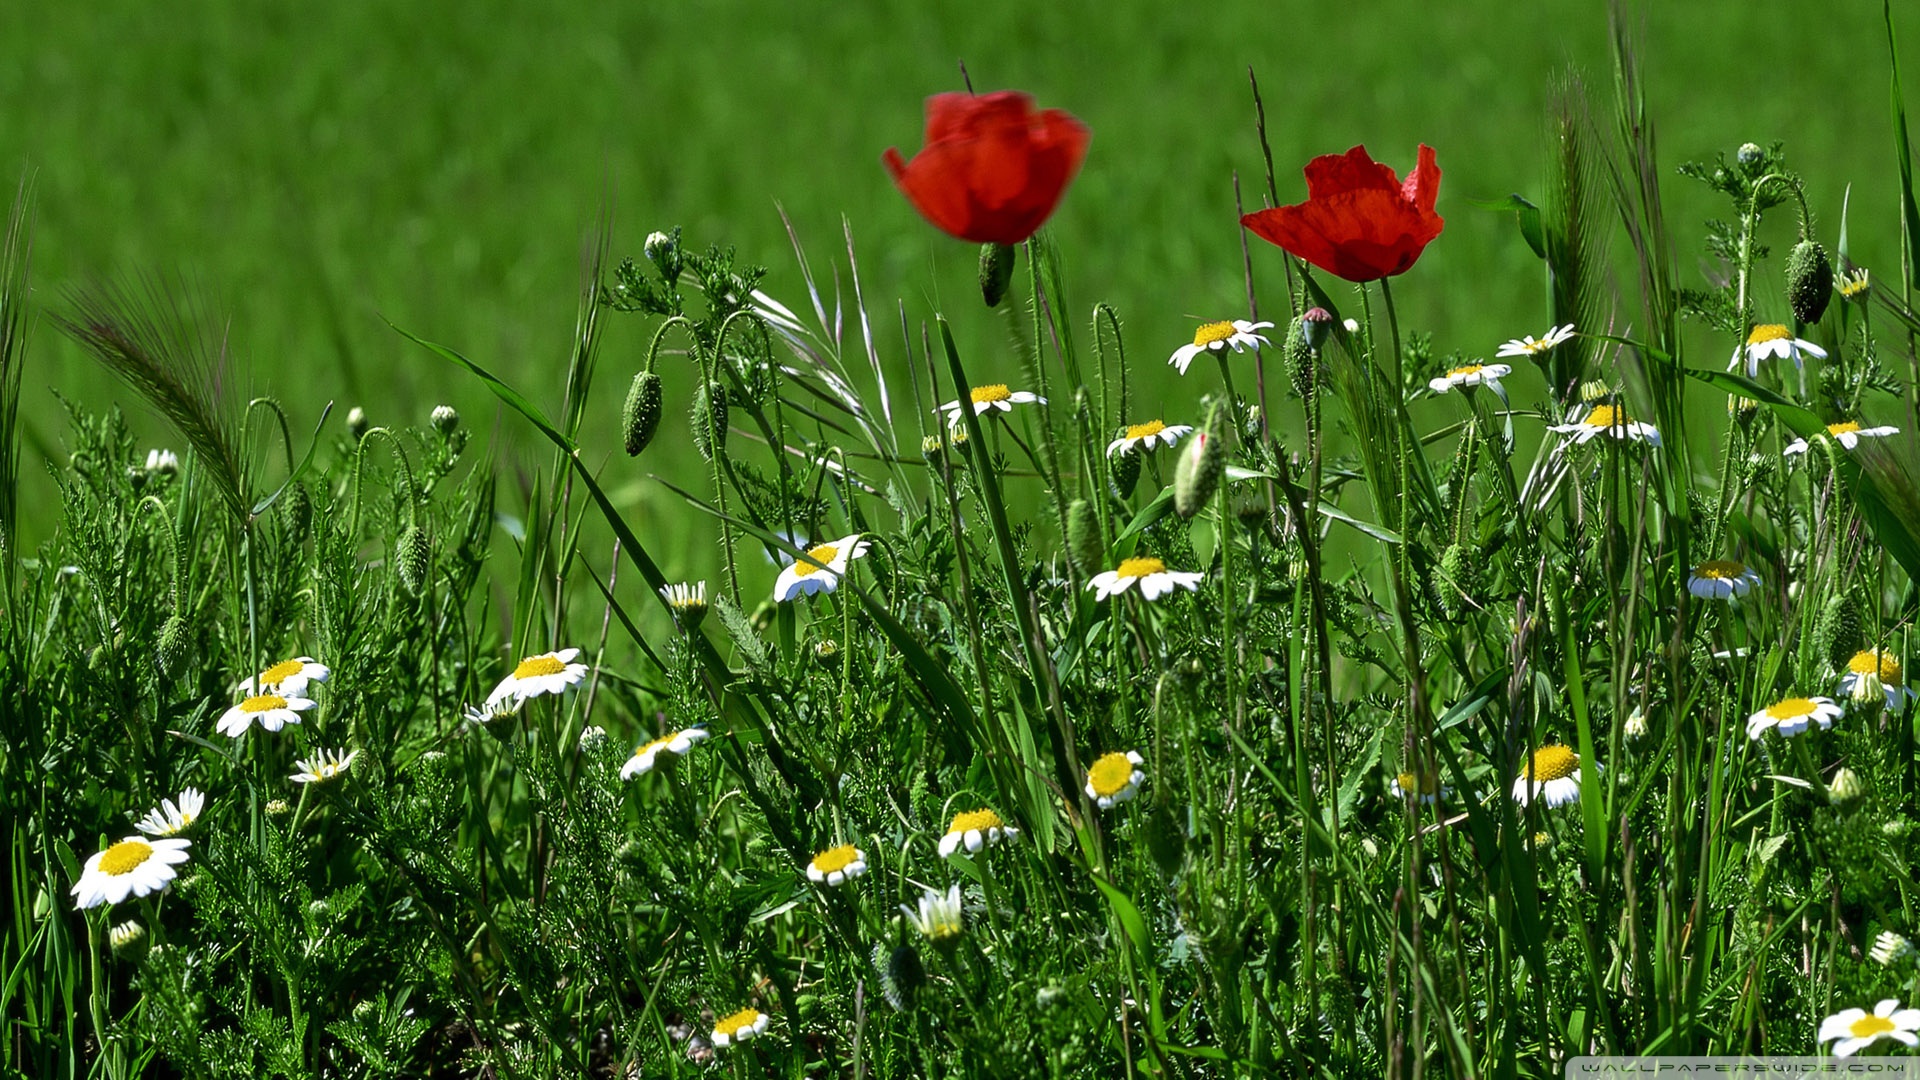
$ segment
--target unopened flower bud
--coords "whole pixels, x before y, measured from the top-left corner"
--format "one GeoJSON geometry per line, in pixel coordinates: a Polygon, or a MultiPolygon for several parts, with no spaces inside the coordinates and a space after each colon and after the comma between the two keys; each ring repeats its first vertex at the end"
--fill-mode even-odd
{"type": "Polygon", "coordinates": [[[136,921],[129,920],[112,926],[109,931],[109,943],[114,953],[124,955],[133,952],[145,942],[146,931],[143,925],[136,921]]]}
{"type": "Polygon", "coordinates": [[[1225,465],[1224,446],[1210,423],[1208,429],[1194,433],[1183,448],[1175,469],[1174,487],[1176,512],[1183,518],[1191,518],[1203,508],[1217,490],[1225,465]]]}
{"type": "Polygon", "coordinates": [[[653,438],[663,412],[663,384],[659,375],[649,370],[636,372],[623,406],[622,424],[624,447],[629,456],[636,456],[643,451],[653,438]]]}
{"type": "Polygon", "coordinates": [[[157,661],[162,672],[168,675],[180,674],[190,643],[187,622],[179,612],[173,612],[163,625],[157,643],[157,661]]]}
{"type": "Polygon", "coordinates": [[[1891,967],[1906,961],[1914,954],[1914,947],[1908,939],[1901,935],[1892,931],[1882,931],[1877,937],[1869,954],[1873,960],[1881,965],[1891,967]]]}
{"type": "Polygon", "coordinates": [[[349,411],[346,418],[346,425],[349,434],[356,442],[363,438],[368,428],[368,421],[364,410],[358,406],[354,406],[349,411]]]}
{"type": "Polygon", "coordinates": [[[1623,723],[1623,733],[1628,740],[1636,742],[1645,738],[1648,733],[1648,726],[1644,712],[1637,706],[1623,723]]]}
{"type": "Polygon", "coordinates": [[[179,467],[178,457],[172,450],[155,448],[148,451],[145,461],[145,469],[147,473],[169,476],[177,474],[179,467]]]}
{"type": "Polygon", "coordinates": [[[1835,774],[1827,790],[1829,801],[1837,807],[1848,808],[1867,794],[1865,785],[1861,778],[1849,768],[1843,766],[1835,774]]]}
{"type": "Polygon", "coordinates": [[[702,580],[694,583],[678,583],[664,586],[659,590],[681,630],[686,633],[692,633],[699,625],[709,610],[706,581],[702,580]]]}
{"type": "Polygon", "coordinates": [[[579,739],[579,750],[585,754],[591,754],[597,751],[609,741],[609,735],[603,727],[596,725],[591,725],[582,730],[579,739]]]}
{"type": "Polygon", "coordinates": [[[430,414],[430,423],[434,430],[443,435],[449,435],[459,427],[459,416],[456,410],[450,405],[443,404],[435,407],[430,414]]]}
{"type": "Polygon", "coordinates": [[[665,232],[653,231],[646,238],[643,244],[643,253],[646,258],[657,263],[675,247],[675,240],[665,232]]]}
{"type": "Polygon", "coordinates": [[[265,812],[272,817],[284,817],[292,810],[288,800],[277,798],[268,801],[265,805],[265,812]]]}
{"type": "Polygon", "coordinates": [[[1795,319],[1810,325],[1819,322],[1832,295],[1834,272],[1824,246],[1808,238],[1792,247],[1785,264],[1788,303],[1795,319]]]}
{"type": "Polygon", "coordinates": [[[1762,163],[1764,159],[1764,151],[1757,143],[1748,142],[1743,144],[1738,148],[1736,156],[1739,164],[1750,169],[1762,163]]]}
{"type": "Polygon", "coordinates": [[[979,282],[985,304],[990,308],[996,307],[1005,295],[1011,282],[1015,259],[1015,249],[1010,245],[995,243],[985,243],[981,249],[979,267],[979,282]]]}
{"type": "Polygon", "coordinates": [[[428,580],[430,572],[430,547],[426,532],[417,524],[408,526],[396,542],[395,561],[397,574],[402,584],[409,593],[418,595],[428,580]]]}
{"type": "MultiPolygon", "coordinates": [[[[1098,572],[1105,566],[1104,549],[1095,507],[1087,499],[1075,499],[1069,504],[1067,518],[1067,536],[1070,555],[1081,572],[1090,575],[1098,572]]],[[[1132,458],[1129,453],[1122,458],[1132,458]]]]}
{"type": "Polygon", "coordinates": [[[1144,453],[1132,451],[1122,453],[1110,461],[1113,493],[1123,500],[1130,498],[1139,479],[1144,453]]]}
{"type": "Polygon", "coordinates": [[[1324,308],[1318,306],[1309,309],[1300,316],[1300,333],[1306,347],[1317,354],[1332,331],[1333,315],[1324,308]]]}

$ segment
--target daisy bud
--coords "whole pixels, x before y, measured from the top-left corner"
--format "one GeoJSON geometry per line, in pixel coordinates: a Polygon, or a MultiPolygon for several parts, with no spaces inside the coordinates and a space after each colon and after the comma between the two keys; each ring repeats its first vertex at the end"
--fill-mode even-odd
{"type": "Polygon", "coordinates": [[[1900,934],[1890,931],[1883,931],[1877,937],[1871,950],[1871,958],[1881,965],[1891,967],[1904,962],[1914,954],[1914,948],[1911,942],[1900,934]]]}
{"type": "Polygon", "coordinates": [[[1636,742],[1646,737],[1648,731],[1648,727],[1644,712],[1637,706],[1623,723],[1623,733],[1628,740],[1636,742]]]}
{"type": "Polygon", "coordinates": [[[717,451],[724,451],[728,425],[728,402],[725,388],[717,382],[709,381],[696,391],[690,415],[694,445],[705,460],[712,461],[717,451]]]}
{"type": "Polygon", "coordinates": [[[1069,553],[1075,564],[1083,573],[1091,575],[1105,569],[1105,552],[1097,515],[1091,503],[1085,499],[1075,499],[1069,505],[1067,517],[1067,534],[1069,553]]]}
{"type": "Polygon", "coordinates": [[[675,238],[662,231],[654,231],[647,236],[643,244],[643,256],[658,265],[677,248],[675,238]]]}
{"type": "Polygon", "coordinates": [[[1215,424],[1210,422],[1207,427],[1190,437],[1183,448],[1176,466],[1174,484],[1176,512],[1183,518],[1191,518],[1207,503],[1217,489],[1225,466],[1225,448],[1215,433],[1215,424]]]}
{"type": "Polygon", "coordinates": [[[368,421],[364,410],[358,406],[354,406],[349,411],[346,418],[347,433],[357,442],[363,437],[368,429],[368,421]]]}
{"type": "Polygon", "coordinates": [[[396,571],[403,586],[408,592],[417,595],[421,592],[428,579],[430,571],[430,549],[426,531],[416,524],[408,527],[397,540],[395,555],[396,571]]]}
{"type": "Polygon", "coordinates": [[[1742,144],[1737,151],[1736,157],[1739,164],[1746,168],[1751,169],[1761,164],[1764,160],[1764,150],[1757,144],[1749,142],[1742,144]]]}
{"type": "Polygon", "coordinates": [[[1316,306],[1307,310],[1299,318],[1301,340],[1309,350],[1317,354],[1332,331],[1333,315],[1324,308],[1316,306]]]}
{"type": "Polygon", "coordinates": [[[109,943],[114,953],[125,958],[136,958],[140,953],[145,951],[146,933],[144,926],[136,921],[129,920],[112,926],[109,931],[109,943]]]}
{"type": "Polygon", "coordinates": [[[1124,501],[1131,496],[1139,478],[1144,453],[1134,452],[1126,452],[1111,460],[1112,488],[1115,495],[1124,501]]]}
{"type": "Polygon", "coordinates": [[[1852,806],[1867,794],[1865,784],[1851,768],[1842,767],[1835,774],[1827,790],[1829,802],[1836,807],[1845,808],[1852,806]]]}
{"type": "Polygon", "coordinates": [[[265,812],[272,817],[283,817],[292,811],[288,800],[276,798],[268,801],[265,805],[265,812]]]}
{"type": "Polygon", "coordinates": [[[1794,317],[1801,322],[1810,325],[1819,322],[1831,297],[1834,279],[1834,272],[1824,247],[1816,241],[1804,239],[1791,250],[1786,261],[1787,298],[1794,317]]]}
{"type": "Polygon", "coordinates": [[[644,370],[635,374],[623,407],[622,424],[624,447],[629,456],[636,456],[644,450],[653,437],[662,414],[663,404],[663,386],[661,378],[655,372],[644,370]]]}
{"type": "Polygon", "coordinates": [[[996,307],[1006,293],[1011,281],[1015,260],[1015,249],[1009,245],[990,242],[982,245],[979,264],[979,282],[985,304],[990,308],[996,307]]]}
{"type": "Polygon", "coordinates": [[[187,621],[176,611],[163,624],[157,643],[157,659],[160,669],[169,676],[179,672],[187,654],[190,643],[187,621]]]}
{"type": "Polygon", "coordinates": [[[1607,400],[1615,396],[1615,388],[1609,383],[1603,380],[1589,380],[1582,383],[1579,388],[1580,398],[1583,403],[1589,403],[1607,400]]]}
{"type": "Polygon", "coordinates": [[[459,427],[459,416],[457,412],[452,406],[443,404],[435,407],[430,414],[430,424],[434,430],[445,436],[450,434],[459,427]]]}

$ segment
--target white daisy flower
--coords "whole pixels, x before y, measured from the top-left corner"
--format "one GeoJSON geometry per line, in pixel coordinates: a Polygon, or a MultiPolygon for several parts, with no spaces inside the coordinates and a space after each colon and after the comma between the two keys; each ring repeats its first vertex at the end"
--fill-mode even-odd
{"type": "Polygon", "coordinates": [[[1088,770],[1084,788],[1088,797],[1094,799],[1102,810],[1133,799],[1146,777],[1145,773],[1140,767],[1145,761],[1137,751],[1122,752],[1114,751],[1099,757],[1088,770]]]}
{"type": "MultiPolygon", "coordinates": [[[[1851,451],[1857,448],[1862,438],[1877,438],[1898,434],[1899,428],[1892,426],[1881,426],[1866,428],[1854,420],[1827,425],[1826,436],[1840,443],[1844,449],[1851,451]]],[[[1783,449],[1783,455],[1805,454],[1809,448],[1809,441],[1803,438],[1796,440],[1783,449]]]]}
{"type": "Polygon", "coordinates": [[[1914,947],[1908,939],[1894,931],[1882,931],[1877,937],[1870,953],[1872,959],[1883,966],[1891,967],[1904,961],[1913,955],[1914,947]]]}
{"type": "Polygon", "coordinates": [[[1244,320],[1210,322],[1198,328],[1191,344],[1180,346],[1168,360],[1183,376],[1194,358],[1206,351],[1219,352],[1230,346],[1236,352],[1270,343],[1255,331],[1275,326],[1272,322],[1255,322],[1244,320]]]}
{"type": "Polygon", "coordinates": [[[251,724],[257,721],[266,731],[277,732],[287,724],[300,724],[302,719],[299,713],[313,708],[316,704],[312,700],[289,694],[285,695],[269,693],[248,697],[225,712],[217,723],[217,730],[234,738],[240,738],[251,724]]]}
{"type": "Polygon", "coordinates": [[[1870,288],[1870,276],[1868,270],[1862,267],[1840,273],[1835,280],[1835,288],[1840,294],[1843,300],[1863,302],[1870,288]]]}
{"type": "Polygon", "coordinates": [[[145,460],[145,472],[150,473],[157,473],[169,475],[176,474],[179,470],[179,462],[176,454],[169,449],[159,448],[148,449],[145,460]]]}
{"type": "Polygon", "coordinates": [[[1571,339],[1574,335],[1574,323],[1553,327],[1544,335],[1536,340],[1531,334],[1519,339],[1512,339],[1502,345],[1495,355],[1500,358],[1515,357],[1532,357],[1546,352],[1571,339]]]}
{"type": "Polygon", "coordinates": [[[304,696],[309,682],[325,682],[330,675],[330,668],[317,662],[311,657],[299,657],[275,664],[259,673],[255,679],[243,680],[235,686],[234,693],[253,695],[264,693],[276,693],[288,696],[304,696]]]}
{"type": "Polygon", "coordinates": [[[1811,698],[1787,698],[1752,714],[1747,724],[1747,732],[1751,740],[1758,741],[1768,729],[1776,730],[1783,736],[1794,736],[1806,731],[1811,723],[1816,723],[1823,729],[1829,729],[1842,714],[1842,708],[1829,698],[1816,696],[1811,698]]]}
{"type": "Polygon", "coordinates": [[[1205,575],[1201,572],[1181,572],[1168,570],[1160,559],[1149,557],[1132,557],[1122,561],[1117,568],[1093,576],[1088,587],[1097,590],[1097,600],[1103,601],[1123,593],[1137,581],[1143,599],[1153,601],[1172,592],[1176,587],[1195,590],[1205,575]]]}
{"type": "Polygon", "coordinates": [[[1920,1009],[1900,1009],[1898,999],[1886,999],[1879,1001],[1871,1015],[1861,1008],[1850,1008],[1825,1018],[1819,1028],[1818,1041],[1838,1040],[1831,1050],[1835,1057],[1849,1057],[1870,1046],[1882,1038],[1892,1038],[1910,1047],[1920,1045],[1920,1009]]]}
{"type": "Polygon", "coordinates": [[[189,787],[179,794],[178,800],[163,799],[160,807],[150,810],[135,826],[137,830],[149,836],[162,837],[174,836],[185,831],[197,821],[203,811],[205,799],[204,794],[196,789],[189,787]]]}
{"type": "Polygon", "coordinates": [[[1616,439],[1648,442],[1656,446],[1660,445],[1660,436],[1656,428],[1651,425],[1634,421],[1617,405],[1595,405],[1582,419],[1571,423],[1548,427],[1549,432],[1572,434],[1575,444],[1584,443],[1603,433],[1616,439]]]}
{"type": "Polygon", "coordinates": [[[1156,443],[1169,447],[1175,446],[1180,439],[1194,430],[1191,425],[1167,425],[1159,418],[1144,423],[1127,427],[1122,435],[1109,444],[1106,453],[1109,458],[1130,453],[1137,447],[1143,446],[1150,451],[1156,443]]]}
{"type": "Polygon", "coordinates": [[[469,705],[464,708],[463,719],[467,726],[478,726],[483,725],[497,718],[516,714],[523,703],[520,699],[509,696],[499,701],[488,703],[478,707],[469,705]]]}
{"type": "Polygon", "coordinates": [[[964,846],[968,852],[976,852],[984,846],[1018,834],[1018,829],[1005,823],[998,814],[988,808],[955,814],[938,846],[941,857],[951,856],[964,846]]]}
{"type": "Polygon", "coordinates": [[[1497,393],[1501,390],[1499,379],[1511,374],[1511,366],[1502,364],[1483,364],[1475,363],[1449,369],[1444,375],[1429,381],[1429,388],[1436,393],[1446,393],[1456,388],[1470,388],[1485,385],[1497,393]]]}
{"type": "Polygon", "coordinates": [[[865,556],[872,545],[860,539],[861,535],[857,533],[835,541],[815,546],[808,550],[805,557],[784,568],[777,577],[772,596],[776,602],[786,602],[798,596],[834,591],[847,571],[850,561],[865,556]]]}
{"type": "Polygon", "coordinates": [[[654,768],[659,753],[665,751],[681,757],[687,754],[693,745],[708,738],[710,733],[702,728],[689,728],[677,731],[670,735],[655,739],[638,747],[621,770],[621,779],[626,780],[650,771],[654,768]]]}
{"type": "Polygon", "coordinates": [[[175,866],[187,860],[190,841],[183,838],[148,839],[135,836],[128,837],[89,857],[79,880],[72,890],[76,909],[87,909],[103,904],[118,904],[130,895],[142,897],[164,889],[176,876],[175,866]]]}
{"type": "MultiPolygon", "coordinates": [[[[1027,391],[1011,391],[1006,384],[990,384],[971,388],[970,396],[972,410],[976,416],[995,410],[1003,412],[1010,412],[1014,404],[1046,404],[1047,400],[1027,391]]],[[[948,423],[956,426],[962,423],[963,416],[961,403],[957,399],[939,406],[939,410],[946,412],[948,423]]]]}
{"type": "Polygon", "coordinates": [[[1441,785],[1439,775],[1435,772],[1420,773],[1402,772],[1395,775],[1390,781],[1390,790],[1395,797],[1400,799],[1417,798],[1422,805],[1434,805],[1451,794],[1451,790],[1441,785]]]}
{"type": "Polygon", "coordinates": [[[937,943],[952,939],[964,931],[964,914],[961,887],[955,883],[944,893],[926,889],[919,899],[917,910],[904,904],[898,906],[909,921],[921,935],[937,943]]]}
{"type": "Polygon", "coordinates": [[[1524,806],[1543,796],[1548,807],[1556,807],[1579,800],[1581,779],[1581,763],[1579,754],[1570,747],[1559,744],[1541,746],[1523,766],[1512,787],[1512,799],[1524,806]]]}
{"type": "Polygon", "coordinates": [[[676,583],[663,586],[659,592],[671,611],[677,624],[684,630],[690,632],[703,620],[709,609],[707,583],[702,580],[694,583],[676,583]]]}
{"type": "Polygon", "coordinates": [[[805,870],[810,881],[835,886],[863,875],[867,869],[866,855],[853,844],[845,844],[817,853],[808,864],[805,870]]]}
{"type": "Polygon", "coordinates": [[[497,685],[486,701],[486,708],[490,710],[511,699],[515,710],[528,699],[547,694],[561,694],[585,678],[588,670],[587,665],[572,661],[582,651],[578,648],[569,648],[525,658],[517,665],[514,671],[497,685]]]}
{"type": "Polygon", "coordinates": [[[1748,378],[1756,377],[1761,360],[1769,358],[1793,360],[1797,368],[1803,366],[1803,356],[1825,359],[1827,355],[1825,350],[1809,342],[1794,337],[1788,327],[1782,324],[1761,324],[1754,326],[1745,345],[1735,349],[1728,366],[1730,372],[1739,365],[1744,352],[1748,378]]]}
{"type": "Polygon", "coordinates": [[[298,771],[289,776],[293,782],[305,784],[330,782],[349,770],[358,753],[357,749],[344,753],[338,750],[322,750],[317,752],[312,759],[296,760],[295,764],[298,771]]]}
{"type": "Polygon", "coordinates": [[[765,1032],[770,1024],[770,1016],[749,1006],[717,1022],[710,1039],[714,1047],[726,1047],[738,1042],[745,1042],[765,1032]]]}
{"type": "Polygon", "coordinates": [[[1714,599],[1731,599],[1745,595],[1763,580],[1754,570],[1738,560],[1710,560],[1694,568],[1687,581],[1688,590],[1695,597],[1714,599]]]}
{"type": "Polygon", "coordinates": [[[1896,656],[1878,648],[1870,648],[1856,653],[1849,661],[1838,687],[1838,693],[1863,704],[1884,698],[1888,712],[1898,712],[1918,695],[1912,688],[1905,685],[1902,665],[1896,656]]]}

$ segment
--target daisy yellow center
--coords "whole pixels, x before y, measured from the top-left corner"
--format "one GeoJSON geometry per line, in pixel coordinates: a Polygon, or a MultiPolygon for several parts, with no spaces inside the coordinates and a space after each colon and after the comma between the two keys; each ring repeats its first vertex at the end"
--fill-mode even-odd
{"type": "Polygon", "coordinates": [[[858,860],[859,854],[855,846],[851,844],[845,844],[820,853],[815,856],[812,863],[813,868],[824,874],[830,874],[844,870],[854,862],[858,860]]]}
{"type": "Polygon", "coordinates": [[[561,674],[565,669],[565,664],[555,656],[541,656],[525,659],[518,664],[513,673],[513,678],[520,679],[561,674]]]}
{"type": "Polygon", "coordinates": [[[634,757],[643,757],[650,752],[654,752],[669,745],[672,741],[672,736],[654,739],[634,752],[634,757]]]}
{"type": "Polygon", "coordinates": [[[963,833],[975,831],[985,832],[990,829],[1003,827],[1004,823],[997,813],[991,810],[984,809],[956,814],[948,828],[948,833],[963,833]]]}
{"type": "Polygon", "coordinates": [[[1473,364],[1450,369],[1446,374],[1447,378],[1452,379],[1477,374],[1484,370],[1485,365],[1473,364]]]}
{"type": "Polygon", "coordinates": [[[1196,331],[1193,344],[1196,346],[1205,347],[1229,340],[1237,332],[1234,323],[1224,321],[1205,324],[1196,331]]]}
{"type": "Polygon", "coordinates": [[[283,696],[269,694],[248,697],[240,706],[242,711],[249,714],[266,712],[278,709],[284,709],[287,705],[287,701],[283,696]]]}
{"type": "Polygon", "coordinates": [[[1749,345],[1758,345],[1773,341],[1790,339],[1792,335],[1787,326],[1780,324],[1761,324],[1754,327],[1748,340],[1749,345]]]}
{"type": "Polygon", "coordinates": [[[745,1008],[719,1021],[714,1028],[716,1034],[732,1037],[744,1029],[752,1027],[758,1020],[761,1014],[757,1009],[745,1008]]]}
{"type": "Polygon", "coordinates": [[[1533,754],[1528,770],[1529,778],[1537,784],[1561,779],[1570,776],[1579,767],[1579,755],[1567,746],[1555,744],[1541,747],[1533,754]]]}
{"type": "Polygon", "coordinates": [[[1127,754],[1120,752],[1110,752],[1097,759],[1089,770],[1089,786],[1101,797],[1111,796],[1126,788],[1131,779],[1135,767],[1127,754]]]}
{"type": "Polygon", "coordinates": [[[992,384],[973,388],[970,395],[972,403],[977,405],[1005,401],[1011,398],[1011,392],[1006,384],[992,384]]]}
{"type": "Polygon", "coordinates": [[[271,685],[280,683],[286,679],[298,674],[304,669],[304,663],[298,660],[287,660],[272,666],[259,674],[259,682],[263,685],[271,685]]]}
{"type": "Polygon", "coordinates": [[[1126,579],[1141,578],[1166,571],[1163,560],[1151,557],[1134,557],[1121,561],[1115,572],[1118,578],[1126,579]]]}
{"type": "Polygon", "coordinates": [[[1869,285],[1869,278],[1864,270],[1856,276],[1843,277],[1838,287],[1843,298],[1850,300],[1854,299],[1866,291],[1869,285]]]}
{"type": "Polygon", "coordinates": [[[838,554],[838,548],[833,545],[819,545],[808,550],[807,555],[813,562],[802,560],[796,564],[796,572],[799,577],[808,577],[827,569],[826,564],[832,563],[838,554]],[[815,562],[823,565],[814,565],[815,562]]]}
{"type": "Polygon", "coordinates": [[[1619,426],[1625,426],[1631,423],[1624,410],[1612,405],[1600,405],[1594,407],[1582,422],[1585,426],[1604,429],[1619,426]]]}
{"type": "Polygon", "coordinates": [[[1895,1025],[1890,1018],[1870,1014],[1854,1021],[1848,1026],[1849,1034],[1855,1038],[1873,1038],[1895,1030],[1895,1025]]]}
{"type": "Polygon", "coordinates": [[[146,862],[153,855],[154,848],[145,842],[130,839],[115,843],[104,852],[97,868],[109,876],[120,876],[131,872],[146,862]]]}
{"type": "Polygon", "coordinates": [[[1903,686],[1903,669],[1897,658],[1877,650],[1865,650],[1855,654],[1848,664],[1849,670],[1856,674],[1876,673],[1883,684],[1897,688],[1903,686]]]}
{"type": "Polygon", "coordinates": [[[1847,421],[1828,425],[1827,430],[1830,435],[1837,436],[1841,434],[1858,432],[1862,430],[1861,425],[1857,422],[1847,421]]]}
{"type": "Polygon", "coordinates": [[[1436,794],[1438,787],[1438,775],[1429,774],[1421,776],[1411,773],[1404,772],[1397,775],[1396,782],[1403,793],[1416,793],[1426,795],[1436,794]]]}
{"type": "Polygon", "coordinates": [[[1776,721],[1792,719],[1815,714],[1817,707],[1814,702],[1805,698],[1791,698],[1779,702],[1768,707],[1765,711],[1768,716],[1776,721]]]}
{"type": "Polygon", "coordinates": [[[1695,576],[1702,579],[1727,580],[1741,577],[1748,571],[1744,563],[1734,560],[1711,560],[1696,567],[1695,576]]]}
{"type": "Polygon", "coordinates": [[[1159,418],[1146,423],[1129,426],[1124,434],[1127,439],[1141,439],[1156,435],[1165,430],[1166,425],[1159,418]]]}

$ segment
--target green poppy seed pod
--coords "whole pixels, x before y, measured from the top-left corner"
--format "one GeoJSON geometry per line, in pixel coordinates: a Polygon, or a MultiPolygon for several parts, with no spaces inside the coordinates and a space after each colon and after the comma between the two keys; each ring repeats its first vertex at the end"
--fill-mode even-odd
{"type": "Polygon", "coordinates": [[[403,531],[397,542],[395,554],[396,571],[403,586],[409,593],[419,595],[427,581],[430,570],[430,549],[426,531],[416,524],[403,531]]]}
{"type": "Polygon", "coordinates": [[[156,658],[161,671],[168,675],[176,675],[182,670],[191,644],[186,620],[176,611],[163,624],[157,643],[156,658]]]}
{"type": "Polygon", "coordinates": [[[1194,433],[1185,444],[1175,469],[1174,487],[1176,512],[1183,518],[1192,518],[1203,508],[1217,490],[1226,463],[1223,442],[1212,432],[1210,424],[1209,429],[1194,433]]]}
{"type": "Polygon", "coordinates": [[[927,982],[927,973],[917,952],[912,946],[903,944],[892,950],[885,969],[886,983],[893,992],[887,999],[897,1011],[906,1011],[913,1007],[918,995],[927,982]]]}
{"type": "Polygon", "coordinates": [[[629,456],[638,456],[650,442],[658,426],[663,410],[663,382],[655,372],[644,370],[635,374],[623,407],[622,424],[624,447],[629,456]]]}
{"type": "Polygon", "coordinates": [[[985,304],[990,308],[996,307],[1004,297],[1011,282],[1015,261],[1015,248],[1009,245],[990,242],[982,245],[979,264],[979,282],[985,304]]]}
{"type": "Polygon", "coordinates": [[[1790,252],[1785,264],[1788,302],[1795,319],[1809,325],[1818,323],[1827,307],[1833,291],[1834,271],[1823,245],[1809,238],[1797,244],[1790,252]]]}
{"type": "Polygon", "coordinates": [[[728,426],[728,404],[725,388],[715,381],[709,381],[696,391],[690,417],[695,447],[705,460],[712,461],[716,452],[724,450],[728,426]]]}
{"type": "Polygon", "coordinates": [[[1089,576],[1098,573],[1105,568],[1105,546],[1101,536],[1098,519],[1094,506],[1087,499],[1075,499],[1069,504],[1067,516],[1067,533],[1069,553],[1078,569],[1089,576]]]}
{"type": "Polygon", "coordinates": [[[1111,460],[1112,486],[1115,495],[1123,500],[1130,498],[1139,479],[1144,452],[1128,451],[1111,460]]]}

